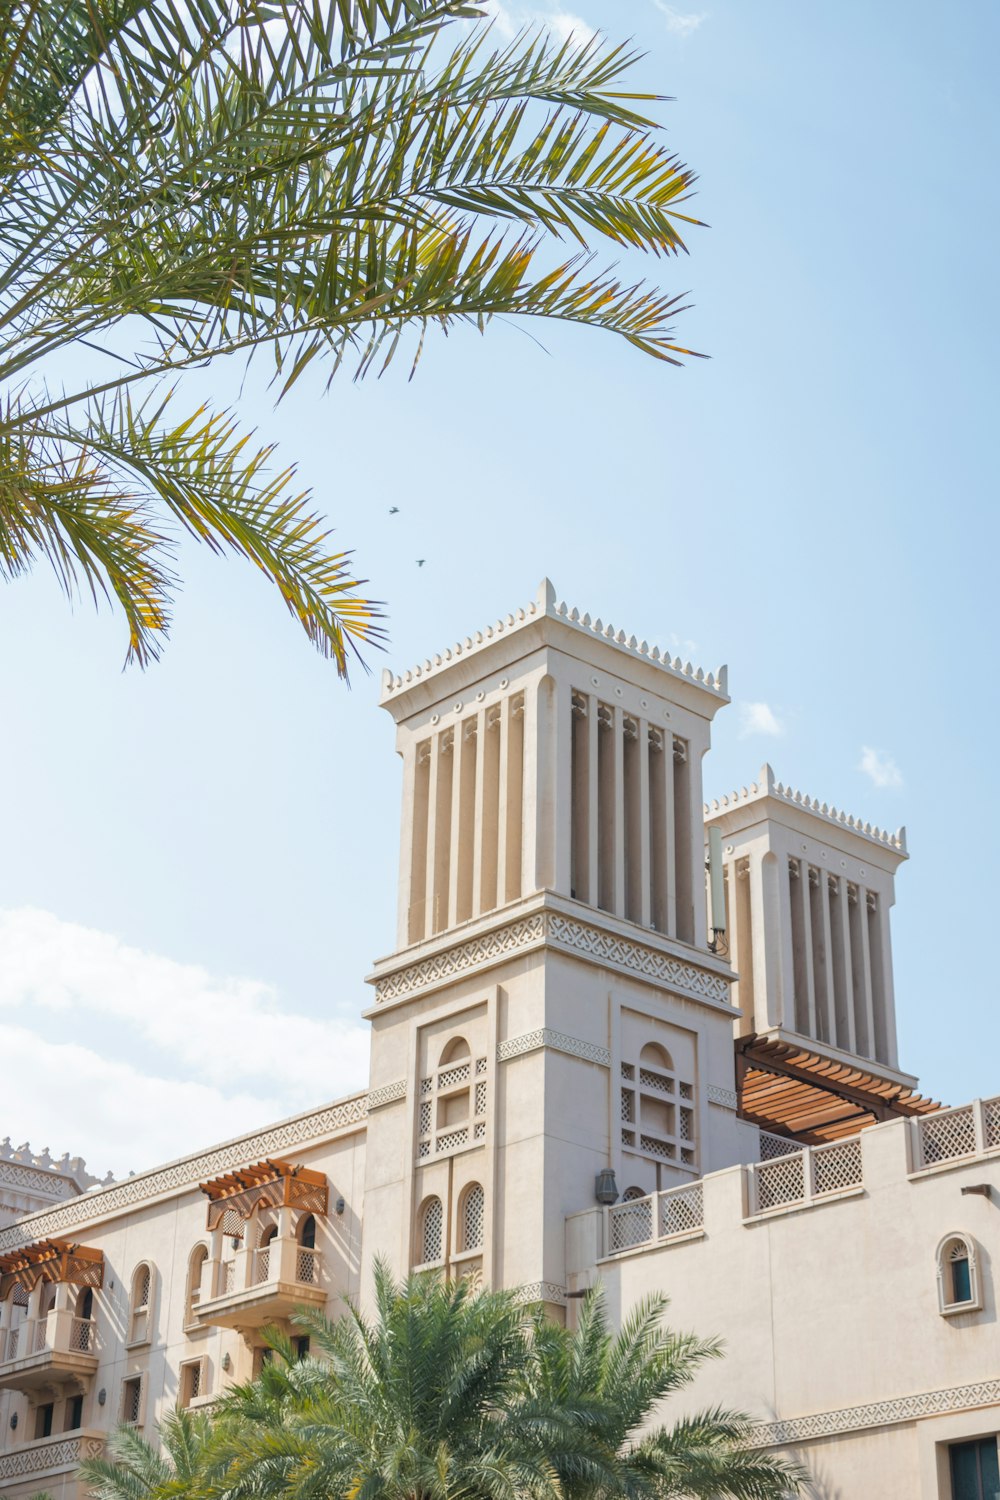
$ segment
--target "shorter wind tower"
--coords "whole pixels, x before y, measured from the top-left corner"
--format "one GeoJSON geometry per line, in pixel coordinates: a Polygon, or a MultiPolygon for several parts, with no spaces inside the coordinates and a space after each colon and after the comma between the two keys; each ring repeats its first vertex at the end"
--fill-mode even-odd
{"type": "Polygon", "coordinates": [[[783,785],[765,764],[756,782],[705,807],[706,830],[721,846],[725,876],[726,924],[730,958],[737,977],[732,996],[738,1009],[737,1078],[742,1114],[767,1128],[811,1139],[826,1139],[898,1113],[919,1113],[932,1106],[911,1093],[916,1078],[899,1071],[890,933],[895,871],[907,857],[905,829],[889,833],[783,785]],[[822,1100],[814,1088],[821,1081],[834,1091],[822,1100]]]}

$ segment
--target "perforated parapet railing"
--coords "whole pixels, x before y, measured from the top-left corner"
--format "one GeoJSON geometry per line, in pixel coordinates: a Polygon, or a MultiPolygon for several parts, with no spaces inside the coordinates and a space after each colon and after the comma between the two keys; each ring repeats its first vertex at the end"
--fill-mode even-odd
{"type": "Polygon", "coordinates": [[[764,1160],[749,1166],[749,1207],[751,1215],[764,1213],[776,1208],[808,1204],[836,1193],[860,1188],[864,1183],[860,1137],[852,1137],[846,1140],[822,1146],[808,1148],[770,1160],[764,1160]]]}
{"type": "Polygon", "coordinates": [[[617,1204],[607,1210],[606,1254],[611,1254],[667,1241],[678,1235],[701,1231],[704,1220],[702,1184],[697,1182],[617,1204]]]}
{"type": "Polygon", "coordinates": [[[938,1112],[916,1120],[917,1140],[915,1166],[919,1169],[974,1156],[988,1150],[1000,1148],[1000,1096],[984,1100],[976,1100],[970,1104],[938,1112]]]}

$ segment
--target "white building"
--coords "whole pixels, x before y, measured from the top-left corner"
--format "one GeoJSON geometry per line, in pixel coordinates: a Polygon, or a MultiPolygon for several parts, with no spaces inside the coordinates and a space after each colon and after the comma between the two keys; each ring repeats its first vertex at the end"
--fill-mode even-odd
{"type": "Polygon", "coordinates": [[[374,966],[369,1089],[166,1166],[32,1209],[0,1231],[0,1493],[75,1497],[75,1466],[123,1419],[147,1431],[173,1406],[208,1402],[262,1359],[261,1327],[308,1303],[336,1312],[343,1296],[365,1298],[373,1257],[526,1287],[557,1318],[573,1319],[578,1293],[601,1280],[616,1314],[653,1287],[669,1292],[675,1325],[727,1339],[729,1357],[701,1374],[684,1403],[724,1402],[752,1412],[761,1443],[798,1452],[826,1500],[979,1500],[999,1494],[1000,1364],[994,1260],[1000,1252],[1000,1099],[941,1111],[898,1066],[889,917],[906,837],[874,829],[782,786],[766,766],[751,787],[704,808],[701,771],[715,713],[727,703],[725,671],[706,674],[557,603],[547,582],[533,603],[382,687],[404,765],[397,949],[374,966]],[[726,917],[706,901],[706,842],[720,851],[726,917]]]}

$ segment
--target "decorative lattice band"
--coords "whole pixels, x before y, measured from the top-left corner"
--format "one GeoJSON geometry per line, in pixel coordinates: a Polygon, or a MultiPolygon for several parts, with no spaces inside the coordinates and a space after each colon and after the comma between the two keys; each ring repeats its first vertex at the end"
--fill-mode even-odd
{"type": "Polygon", "coordinates": [[[725,1005],[729,998],[729,980],[663,953],[657,949],[578,920],[552,912],[539,912],[529,917],[500,926],[468,942],[451,947],[375,982],[376,1000],[380,1005],[440,984],[472,969],[486,967],[509,955],[548,943],[567,951],[583,954],[625,971],[656,981],[674,990],[725,1005]]]}
{"type": "Polygon", "coordinates": [[[104,1446],[104,1439],[98,1436],[75,1436],[59,1442],[35,1445],[0,1456],[0,1481],[8,1480],[49,1471],[78,1466],[83,1460],[101,1456],[104,1446]]]}
{"type": "Polygon", "coordinates": [[[729,1110],[736,1111],[738,1106],[738,1097],[735,1091],[715,1085],[710,1084],[707,1088],[707,1098],[709,1103],[729,1110]]]}
{"type": "Polygon", "coordinates": [[[368,1097],[361,1095],[315,1110],[212,1150],[89,1193],[50,1210],[46,1210],[0,1230],[0,1252],[34,1239],[49,1237],[65,1227],[110,1214],[176,1189],[182,1190],[231,1169],[278,1154],[292,1146],[320,1139],[342,1128],[364,1121],[368,1113],[368,1097]]]}
{"type": "Polygon", "coordinates": [[[751,1445],[760,1447],[779,1446],[832,1435],[991,1405],[1000,1402],[1000,1378],[973,1384],[885,1400],[879,1402],[755,1425],[750,1436],[751,1445]]]}
{"type": "Polygon", "coordinates": [[[380,1087],[371,1091],[368,1096],[368,1111],[370,1112],[389,1103],[405,1099],[407,1090],[405,1078],[380,1087]]]}
{"type": "Polygon", "coordinates": [[[605,1066],[610,1066],[610,1054],[607,1048],[578,1039],[548,1028],[541,1028],[501,1042],[497,1047],[498,1061],[504,1061],[541,1048],[548,1048],[605,1066]]]}

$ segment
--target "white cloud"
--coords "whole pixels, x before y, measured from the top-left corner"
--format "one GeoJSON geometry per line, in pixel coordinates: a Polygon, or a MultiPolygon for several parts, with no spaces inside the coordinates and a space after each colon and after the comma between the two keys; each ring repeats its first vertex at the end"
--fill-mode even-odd
{"type": "Polygon", "coordinates": [[[863,746],[861,759],[858,768],[869,777],[877,788],[900,788],[903,784],[902,774],[891,755],[869,746],[863,746]]]}
{"type": "Polygon", "coordinates": [[[62,1152],[87,1156],[94,1172],[129,1170],[241,1131],[363,1086],[367,1082],[368,1028],[362,1023],[289,1014],[273,987],[254,979],[215,976],[202,968],[125,945],[116,937],[31,908],[0,912],[0,1054],[4,1060],[2,1133],[62,1152]]]}
{"type": "Polygon", "coordinates": [[[677,10],[665,0],[653,0],[655,7],[665,16],[667,30],[674,35],[685,38],[698,29],[706,19],[706,13],[684,13],[677,10]]]}
{"type": "Polygon", "coordinates": [[[785,731],[785,726],[766,702],[744,702],[739,704],[740,725],[739,737],[744,738],[754,735],[763,735],[773,737],[781,737],[785,731]]]}
{"type": "Polygon", "coordinates": [[[488,0],[484,10],[493,19],[496,30],[503,40],[510,40],[526,27],[545,26],[563,40],[573,35],[580,41],[588,40],[595,35],[595,28],[578,16],[561,8],[558,4],[550,6],[523,5],[502,0],[488,0]]]}

